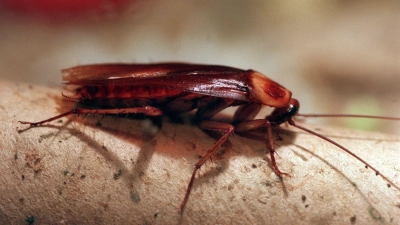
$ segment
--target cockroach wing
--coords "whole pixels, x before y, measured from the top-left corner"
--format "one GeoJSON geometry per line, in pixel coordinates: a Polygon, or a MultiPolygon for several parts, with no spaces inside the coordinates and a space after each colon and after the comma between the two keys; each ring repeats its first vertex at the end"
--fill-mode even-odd
{"type": "Polygon", "coordinates": [[[248,101],[249,93],[244,77],[245,71],[229,67],[219,66],[210,66],[179,63],[163,63],[159,64],[104,64],[80,66],[62,70],[64,83],[69,84],[87,86],[103,86],[112,85],[116,86],[149,87],[160,87],[196,93],[224,98],[228,98],[243,101],[248,101]]]}
{"type": "Polygon", "coordinates": [[[232,74],[243,73],[244,71],[239,69],[222,66],[202,65],[179,63],[158,63],[156,64],[99,64],[79,66],[62,70],[64,80],[68,84],[74,84],[87,86],[94,85],[109,85],[113,83],[116,85],[133,85],[139,79],[155,78],[167,76],[187,75],[206,74],[210,75],[221,74],[232,74]]]}
{"type": "Polygon", "coordinates": [[[103,86],[112,85],[116,86],[159,87],[177,90],[242,101],[250,101],[255,100],[260,102],[265,105],[276,107],[281,107],[285,105],[289,102],[291,96],[291,92],[262,75],[253,71],[246,71],[230,67],[210,65],[202,65],[179,63],[160,63],[158,64],[104,64],[80,66],[63,70],[63,78],[66,84],[70,84],[86,86],[103,86]]]}

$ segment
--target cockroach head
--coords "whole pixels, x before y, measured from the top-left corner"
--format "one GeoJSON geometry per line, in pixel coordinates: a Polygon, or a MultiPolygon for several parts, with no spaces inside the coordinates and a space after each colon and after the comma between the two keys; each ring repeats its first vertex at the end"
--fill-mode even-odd
{"type": "Polygon", "coordinates": [[[293,99],[290,99],[289,103],[283,107],[277,108],[268,116],[265,118],[269,121],[278,124],[280,124],[288,121],[298,113],[300,107],[300,103],[296,99],[292,98],[293,99]]]}
{"type": "Polygon", "coordinates": [[[248,78],[249,89],[252,96],[262,103],[262,104],[270,106],[279,108],[288,105],[291,98],[291,92],[287,89],[280,85],[274,81],[259,73],[255,71],[249,70],[247,78],[248,78]]]}

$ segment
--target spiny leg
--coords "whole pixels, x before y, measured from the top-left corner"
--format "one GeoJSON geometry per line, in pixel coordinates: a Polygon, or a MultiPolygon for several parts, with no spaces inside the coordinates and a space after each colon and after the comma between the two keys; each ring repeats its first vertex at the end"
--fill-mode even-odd
{"type": "Polygon", "coordinates": [[[287,173],[283,172],[282,173],[279,169],[276,163],[275,156],[274,157],[275,152],[273,138],[272,126],[270,122],[267,119],[266,121],[267,129],[268,143],[269,151],[271,159],[272,167],[276,174],[281,177],[281,176],[285,175],[290,177],[291,176],[287,173]]]}
{"type": "Polygon", "coordinates": [[[204,163],[211,157],[216,154],[216,153],[219,148],[235,130],[234,126],[230,124],[217,122],[213,121],[204,121],[199,124],[202,129],[216,131],[224,133],[223,135],[209,151],[196,163],[189,183],[187,189],[184,199],[180,207],[181,212],[182,212],[188,200],[196,174],[197,172],[204,163]]]}
{"type": "Polygon", "coordinates": [[[257,129],[264,127],[266,127],[267,130],[268,148],[270,155],[272,166],[273,169],[276,174],[281,177],[282,175],[290,176],[288,173],[282,172],[279,169],[276,162],[274,154],[276,154],[275,153],[272,128],[273,124],[269,121],[265,119],[259,119],[255,120],[251,120],[238,123],[235,128],[238,133],[248,132],[257,129]]]}
{"type": "Polygon", "coordinates": [[[31,127],[36,126],[55,120],[71,114],[134,114],[141,113],[150,116],[157,116],[162,115],[162,111],[159,109],[154,107],[148,106],[144,106],[142,107],[125,108],[111,109],[100,109],[78,108],[74,108],[71,110],[61,114],[42,121],[36,122],[18,121],[19,123],[24,124],[29,124],[31,127]]]}

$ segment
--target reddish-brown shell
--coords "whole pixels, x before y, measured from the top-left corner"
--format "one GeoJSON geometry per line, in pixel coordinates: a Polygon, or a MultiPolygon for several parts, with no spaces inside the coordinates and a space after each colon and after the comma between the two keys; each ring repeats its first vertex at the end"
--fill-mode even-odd
{"type": "MultiPolygon", "coordinates": [[[[126,97],[135,98],[134,92],[144,88],[150,90],[159,90],[159,95],[153,91],[151,96],[159,96],[163,93],[171,93],[171,90],[182,92],[188,92],[222,98],[226,98],[245,102],[252,101],[257,101],[264,105],[275,107],[282,107],[289,103],[291,96],[291,92],[265,76],[257,72],[250,70],[247,71],[231,67],[210,65],[202,65],[179,63],[160,63],[156,64],[104,64],[79,66],[63,70],[63,78],[66,84],[80,85],[84,88],[89,86],[106,87],[110,90],[115,90],[115,86],[134,91],[130,94],[125,93],[126,97]]],[[[111,93],[110,97],[116,97],[111,93]]]]}
{"type": "Polygon", "coordinates": [[[262,103],[262,104],[272,106],[270,107],[275,107],[279,108],[288,105],[291,98],[291,92],[287,89],[272,80],[261,74],[255,71],[249,70],[247,75],[249,90],[252,96],[262,103]]]}

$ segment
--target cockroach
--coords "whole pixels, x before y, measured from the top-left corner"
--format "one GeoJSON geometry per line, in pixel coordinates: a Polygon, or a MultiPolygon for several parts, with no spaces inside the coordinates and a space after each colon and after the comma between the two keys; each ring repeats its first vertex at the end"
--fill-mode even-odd
{"type": "MultiPolygon", "coordinates": [[[[201,129],[220,132],[222,135],[216,143],[195,165],[183,200],[180,206],[181,213],[188,200],[196,174],[205,162],[212,157],[231,134],[247,132],[261,128],[266,128],[267,140],[267,146],[273,170],[280,177],[288,174],[279,170],[276,162],[272,128],[286,122],[290,125],[323,139],[343,150],[364,164],[396,189],[400,190],[398,186],[386,176],[382,174],[374,167],[342,145],[316,132],[295,123],[293,117],[297,115],[300,107],[299,101],[293,98],[290,91],[262,74],[253,70],[243,70],[225,66],[178,63],[158,63],[156,64],[106,64],[84,65],[62,70],[64,82],[68,85],[76,85],[76,94],[67,98],[77,100],[76,105],[70,110],[54,117],[38,122],[18,121],[22,124],[28,124],[32,127],[72,114],[143,114],[147,116],[159,116],[164,115],[175,116],[197,109],[195,116],[201,122],[197,123],[201,129]],[[215,122],[212,117],[226,108],[232,106],[239,106],[233,117],[232,123],[215,122]],[[275,108],[265,119],[254,119],[263,105],[275,108]]],[[[399,118],[381,117],[372,117],[376,118],[400,120],[399,118]]],[[[367,116],[349,115],[355,117],[369,117],[367,116]]],[[[303,115],[302,116],[320,116],[322,115],[303,115]]],[[[331,116],[344,116],[342,115],[327,115],[331,116]]]]}

